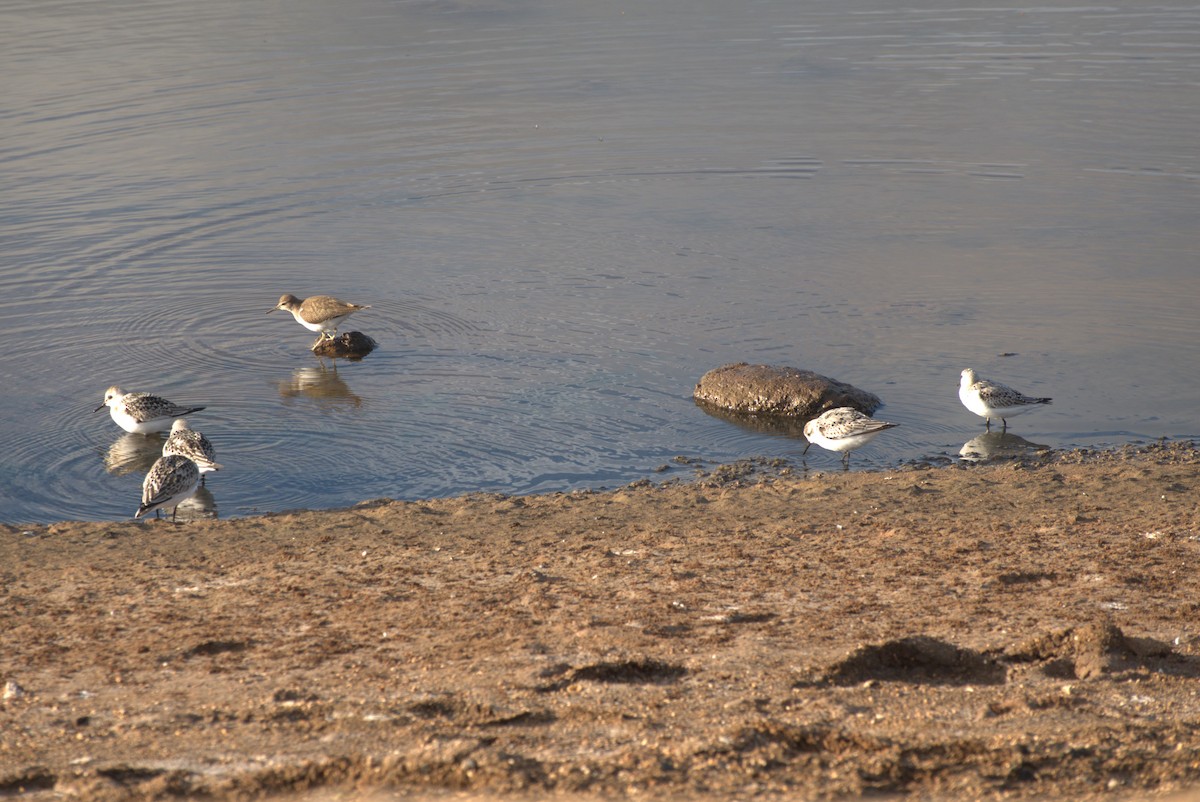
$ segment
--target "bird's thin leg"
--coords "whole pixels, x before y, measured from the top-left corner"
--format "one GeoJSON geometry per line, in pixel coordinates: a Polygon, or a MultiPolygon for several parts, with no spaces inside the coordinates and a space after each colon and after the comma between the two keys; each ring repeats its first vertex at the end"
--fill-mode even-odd
{"type": "Polygon", "coordinates": [[[802,453],[802,456],[807,454],[807,452],[811,446],[811,442],[807,444],[806,445],[806,446],[802,453]]]}
{"type": "Polygon", "coordinates": [[[985,418],[985,429],[986,431],[990,431],[990,416],[989,418],[985,418]]]}
{"type": "Polygon", "coordinates": [[[1007,424],[1006,419],[1002,418],[1002,425],[1003,423],[1002,429],[1002,433],[1006,432],[1007,426],[1007,424]]]}

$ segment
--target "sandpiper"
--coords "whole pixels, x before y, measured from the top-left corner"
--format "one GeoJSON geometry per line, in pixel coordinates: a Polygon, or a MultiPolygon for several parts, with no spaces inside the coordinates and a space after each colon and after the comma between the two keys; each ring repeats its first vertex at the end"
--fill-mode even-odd
{"type": "Polygon", "coordinates": [[[866,444],[881,432],[899,424],[874,419],[851,407],[839,407],[828,410],[805,424],[803,432],[809,442],[803,453],[814,443],[825,449],[843,453],[842,463],[848,469],[849,461],[849,452],[866,444]]]}
{"type": "Polygon", "coordinates": [[[212,444],[205,435],[198,431],[191,429],[185,419],[179,417],[172,424],[169,436],[163,446],[162,456],[174,455],[188,458],[196,464],[201,476],[201,482],[203,483],[205,473],[221,469],[221,465],[215,461],[215,451],[212,444]]]}
{"type": "Polygon", "coordinates": [[[290,312],[296,321],[308,329],[321,333],[318,342],[325,339],[333,339],[339,325],[353,313],[371,307],[346,302],[330,296],[321,295],[308,297],[302,300],[291,294],[283,294],[277,305],[268,311],[284,310],[290,312]]]}
{"type": "Polygon", "coordinates": [[[160,457],[150,469],[143,482],[142,502],[135,514],[135,518],[139,518],[154,510],[157,516],[160,509],[171,507],[173,521],[178,504],[195,494],[198,488],[200,473],[196,463],[186,457],[175,455],[160,457]]]}
{"type": "Polygon", "coordinates": [[[205,409],[205,406],[183,407],[161,397],[142,392],[125,392],[121,387],[113,385],[105,391],[104,402],[93,411],[98,412],[106,406],[110,408],[111,418],[124,430],[131,433],[146,434],[168,430],[176,418],[205,409]]]}
{"type": "Polygon", "coordinates": [[[1040,398],[1027,396],[1005,385],[979,378],[972,368],[962,370],[959,391],[960,400],[967,409],[985,419],[985,426],[990,431],[990,420],[997,417],[1001,419],[1003,430],[1007,428],[1007,418],[1050,403],[1053,399],[1044,397],[1040,398]]]}

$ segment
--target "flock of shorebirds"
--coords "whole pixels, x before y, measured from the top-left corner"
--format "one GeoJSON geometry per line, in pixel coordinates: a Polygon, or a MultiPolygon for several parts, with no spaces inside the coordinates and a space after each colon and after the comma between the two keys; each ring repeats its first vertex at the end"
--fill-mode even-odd
{"type": "MultiPolygon", "coordinates": [[[[204,434],[190,428],[184,416],[203,410],[204,406],[181,406],[162,397],[143,392],[127,392],[115,384],[105,391],[104,401],[95,411],[108,407],[113,421],[128,433],[153,434],[169,431],[161,456],[155,462],[143,481],[141,503],[133,517],[137,518],[169,508],[173,518],[180,503],[194,495],[203,480],[203,474],[222,468],[215,460],[215,448],[204,434]]],[[[320,333],[319,341],[333,338],[339,325],[352,314],[370,306],[348,303],[329,296],[313,296],[303,300],[286,293],[270,311],[282,310],[290,312],[296,321],[308,329],[320,333]]]]}
{"type": "MultiPolygon", "coordinates": [[[[814,443],[823,448],[843,454],[843,465],[848,467],[850,451],[863,446],[883,431],[900,424],[874,419],[851,407],[838,407],[825,412],[805,424],[803,432],[809,442],[803,453],[814,443]]],[[[1005,431],[1008,418],[1051,403],[1052,399],[1047,397],[1031,397],[1003,384],[979,378],[973,369],[967,368],[961,372],[959,391],[960,402],[971,412],[984,418],[986,427],[990,431],[992,419],[999,418],[1005,431]]]]}
{"type": "MultiPolygon", "coordinates": [[[[193,495],[201,484],[204,473],[220,469],[212,444],[202,433],[190,428],[184,416],[203,410],[203,406],[184,407],[158,396],[142,392],[127,392],[117,385],[106,390],[103,402],[95,411],[108,407],[113,421],[129,433],[148,434],[170,431],[159,459],[154,463],[143,482],[141,503],[135,514],[135,518],[170,508],[173,518],[179,504],[193,495]]],[[[808,442],[803,453],[814,443],[827,450],[843,453],[842,462],[848,468],[850,452],[866,444],[882,432],[900,424],[874,419],[851,407],[840,407],[828,410],[805,424],[803,431],[808,442]]],[[[1003,384],[979,378],[973,369],[962,370],[959,391],[960,400],[969,411],[984,418],[989,431],[992,419],[999,418],[1006,431],[1008,418],[1050,403],[1052,399],[1028,396],[1003,384]]],[[[346,302],[330,296],[313,296],[303,300],[286,293],[270,311],[286,310],[306,329],[320,333],[320,339],[333,338],[339,325],[353,313],[370,307],[346,302]]]]}

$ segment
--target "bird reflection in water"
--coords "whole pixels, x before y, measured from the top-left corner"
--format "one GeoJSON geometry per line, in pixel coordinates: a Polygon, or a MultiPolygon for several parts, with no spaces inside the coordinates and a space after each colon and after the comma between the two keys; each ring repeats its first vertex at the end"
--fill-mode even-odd
{"type": "Polygon", "coordinates": [[[1049,446],[1034,443],[1014,434],[1002,431],[989,431],[967,441],[960,450],[959,455],[963,460],[975,462],[984,462],[1002,459],[1010,459],[1044,453],[1051,450],[1049,446]]]}
{"type": "Polygon", "coordinates": [[[331,369],[322,364],[319,366],[296,368],[289,380],[279,381],[279,393],[285,403],[300,398],[313,402],[323,411],[328,412],[346,408],[360,408],[363,402],[362,398],[352,392],[348,385],[337,373],[336,365],[331,369]]]}
{"type": "MultiPolygon", "coordinates": [[[[104,456],[105,471],[115,476],[148,473],[161,455],[165,438],[160,435],[145,435],[126,433],[114,441],[104,456]]],[[[201,484],[194,494],[177,505],[173,520],[182,521],[213,519],[218,517],[216,501],[210,490],[201,484]]]]}
{"type": "Polygon", "coordinates": [[[105,454],[104,461],[105,470],[110,474],[120,476],[136,473],[147,473],[162,453],[164,438],[159,435],[146,435],[126,433],[114,441],[105,454]]]}
{"type": "Polygon", "coordinates": [[[175,520],[180,521],[212,520],[218,518],[218,511],[215,498],[210,490],[204,485],[200,485],[192,496],[180,502],[175,511],[175,520]]]}

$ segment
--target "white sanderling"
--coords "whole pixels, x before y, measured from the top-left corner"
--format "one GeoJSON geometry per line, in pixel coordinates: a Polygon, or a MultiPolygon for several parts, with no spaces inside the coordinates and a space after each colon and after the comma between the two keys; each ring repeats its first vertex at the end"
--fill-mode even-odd
{"type": "Polygon", "coordinates": [[[971,412],[985,418],[986,429],[990,430],[990,419],[1000,417],[1004,431],[1007,427],[1007,418],[1051,403],[1051,398],[1030,397],[1005,385],[979,378],[972,368],[962,370],[959,391],[960,402],[971,412]]]}
{"type": "Polygon", "coordinates": [[[206,408],[203,406],[183,407],[161,397],[142,392],[127,393],[120,386],[111,386],[105,391],[104,402],[93,411],[98,412],[106,406],[110,407],[110,414],[114,422],[127,432],[142,434],[166,431],[171,427],[174,419],[206,408]]]}
{"type": "Polygon", "coordinates": [[[201,475],[201,482],[203,482],[203,474],[221,469],[221,465],[215,461],[215,451],[212,444],[207,437],[198,431],[191,429],[185,419],[179,418],[174,421],[167,439],[163,446],[162,456],[175,455],[185,457],[196,463],[201,475]]]}
{"type": "Polygon", "coordinates": [[[186,457],[175,455],[160,457],[150,469],[143,482],[142,501],[135,514],[135,518],[139,518],[151,512],[166,508],[171,508],[173,520],[177,505],[194,494],[198,490],[200,473],[196,463],[186,457]]]}
{"type": "Polygon", "coordinates": [[[333,339],[339,325],[353,313],[371,307],[346,302],[330,296],[321,295],[308,297],[302,300],[291,294],[283,294],[277,305],[267,312],[279,310],[289,311],[296,321],[308,329],[320,333],[319,341],[325,339],[333,339]]]}
{"type": "Polygon", "coordinates": [[[843,464],[848,468],[850,451],[866,444],[882,431],[900,425],[874,419],[851,407],[840,407],[828,410],[805,424],[803,432],[809,442],[803,453],[814,443],[825,449],[832,451],[843,452],[843,464]]]}

